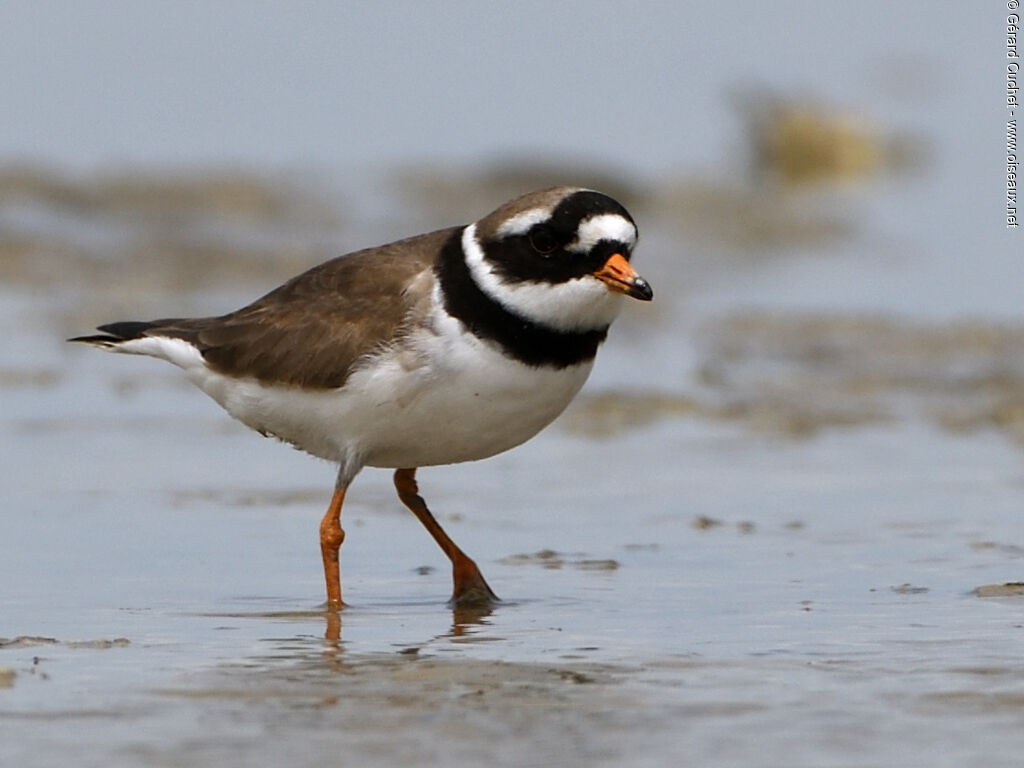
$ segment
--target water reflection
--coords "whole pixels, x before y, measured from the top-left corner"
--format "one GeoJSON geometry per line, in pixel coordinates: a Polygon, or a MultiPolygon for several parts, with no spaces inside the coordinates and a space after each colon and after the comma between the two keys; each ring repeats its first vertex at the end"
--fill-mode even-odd
{"type": "MultiPolygon", "coordinates": [[[[306,662],[317,659],[339,662],[346,651],[344,629],[346,617],[358,615],[359,622],[353,621],[355,631],[365,631],[367,609],[347,606],[340,610],[320,610],[238,611],[197,614],[205,618],[301,623],[313,631],[302,631],[287,637],[264,638],[263,643],[273,645],[274,653],[250,657],[247,663],[276,665],[285,662],[306,662]]],[[[449,605],[451,624],[445,631],[423,634],[422,639],[404,640],[394,643],[398,655],[415,656],[425,648],[455,642],[459,644],[502,640],[483,631],[492,626],[491,617],[499,605],[512,606],[508,603],[491,605],[473,606],[449,605]]],[[[397,609],[412,617],[422,614],[423,604],[377,606],[369,609],[374,617],[370,620],[383,626],[392,626],[387,614],[397,609]]]]}

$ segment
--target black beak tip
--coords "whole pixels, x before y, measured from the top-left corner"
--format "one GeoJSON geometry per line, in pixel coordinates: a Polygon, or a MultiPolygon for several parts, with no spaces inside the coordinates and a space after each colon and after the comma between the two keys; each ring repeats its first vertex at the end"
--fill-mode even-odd
{"type": "Polygon", "coordinates": [[[643,278],[638,276],[632,283],[628,295],[634,298],[644,301],[651,301],[653,298],[653,290],[648,282],[643,278]]]}

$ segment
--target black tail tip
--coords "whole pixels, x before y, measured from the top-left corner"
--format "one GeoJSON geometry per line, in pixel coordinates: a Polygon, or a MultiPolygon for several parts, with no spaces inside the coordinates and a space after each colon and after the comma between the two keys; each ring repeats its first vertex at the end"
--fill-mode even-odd
{"type": "Polygon", "coordinates": [[[97,330],[105,332],[102,334],[98,334],[74,337],[67,339],[68,342],[79,342],[99,344],[113,344],[132,339],[141,338],[149,328],[153,327],[154,323],[138,321],[122,321],[98,326],[97,330]]]}
{"type": "Polygon", "coordinates": [[[154,323],[141,321],[122,321],[98,326],[97,330],[102,331],[119,340],[126,340],[140,338],[145,335],[146,331],[154,326],[154,323]]]}

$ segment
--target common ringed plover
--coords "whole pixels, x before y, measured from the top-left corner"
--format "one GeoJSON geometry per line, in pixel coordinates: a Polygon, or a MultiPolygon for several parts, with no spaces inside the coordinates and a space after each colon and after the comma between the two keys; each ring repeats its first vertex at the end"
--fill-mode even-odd
{"type": "Polygon", "coordinates": [[[182,368],[190,380],[246,426],[339,465],[334,494],[319,527],[328,609],[342,607],[338,554],[344,536],[339,517],[348,487],[362,467],[392,468],[399,498],[424,525],[453,563],[454,605],[486,604],[497,599],[475,564],[444,532],[417,491],[416,468],[488,458],[525,442],[556,418],[580,390],[625,296],[650,301],[653,290],[628,262],[638,237],[634,220],[622,205],[602,193],[581,188],[555,187],[518,197],[473,224],[433,232],[338,257],[300,274],[246,307],[218,317],[117,322],[99,326],[100,334],[71,338],[113,351],[162,358],[182,368]]]}

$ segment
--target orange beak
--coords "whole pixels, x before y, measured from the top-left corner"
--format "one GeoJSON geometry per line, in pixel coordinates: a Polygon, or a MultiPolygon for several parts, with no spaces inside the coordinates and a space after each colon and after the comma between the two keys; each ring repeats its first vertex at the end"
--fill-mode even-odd
{"type": "Polygon", "coordinates": [[[622,293],[639,300],[648,301],[653,298],[653,292],[648,282],[637,273],[623,255],[615,252],[600,269],[592,274],[606,284],[611,291],[622,293]]]}

